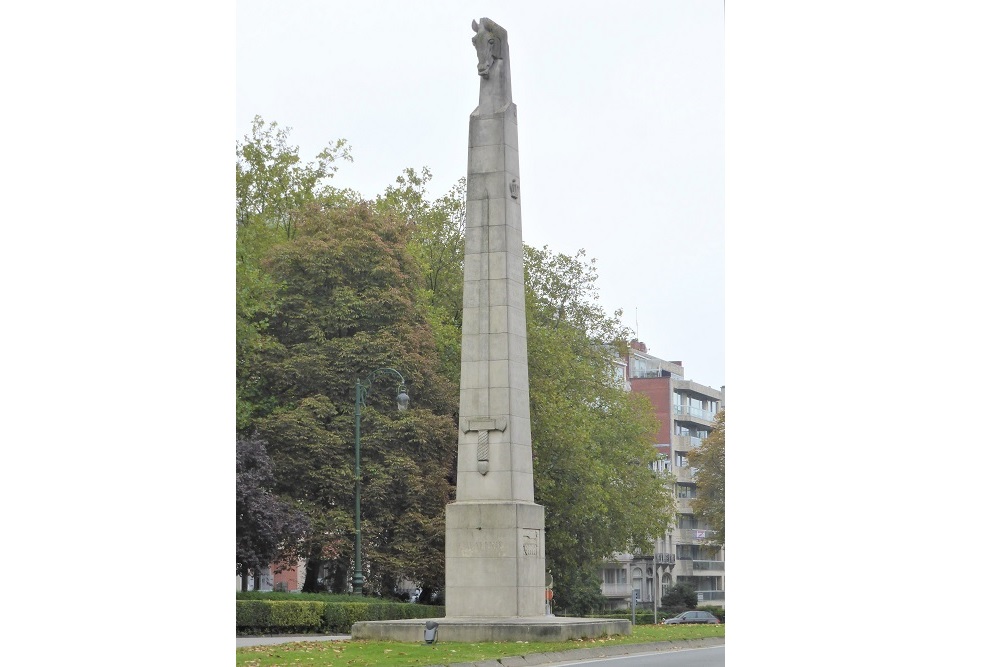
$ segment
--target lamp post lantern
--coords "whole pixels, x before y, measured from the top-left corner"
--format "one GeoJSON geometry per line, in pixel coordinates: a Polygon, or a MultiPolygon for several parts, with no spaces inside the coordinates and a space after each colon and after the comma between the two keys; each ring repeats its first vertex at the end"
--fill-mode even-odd
{"type": "Polygon", "coordinates": [[[384,374],[395,375],[399,380],[397,400],[397,407],[399,411],[405,411],[409,403],[409,397],[406,392],[405,380],[401,373],[392,368],[381,368],[370,373],[364,381],[358,379],[356,383],[355,418],[355,567],[352,594],[361,596],[364,579],[361,562],[361,483],[360,460],[360,424],[361,408],[365,403],[365,399],[374,379],[378,376],[384,374]]]}

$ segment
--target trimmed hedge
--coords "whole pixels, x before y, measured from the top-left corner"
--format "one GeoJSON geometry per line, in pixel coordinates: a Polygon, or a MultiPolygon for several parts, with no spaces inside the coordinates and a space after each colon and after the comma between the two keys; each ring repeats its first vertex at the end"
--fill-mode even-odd
{"type": "Polygon", "coordinates": [[[357,621],[442,617],[445,612],[444,607],[392,602],[341,602],[303,601],[258,599],[242,600],[236,600],[236,622],[238,634],[270,634],[316,632],[350,633],[351,626],[357,621]]]}

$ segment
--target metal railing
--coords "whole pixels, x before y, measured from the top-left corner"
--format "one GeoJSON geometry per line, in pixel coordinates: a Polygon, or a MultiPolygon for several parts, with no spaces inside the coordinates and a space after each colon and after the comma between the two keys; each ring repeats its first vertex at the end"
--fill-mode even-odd
{"type": "Polygon", "coordinates": [[[715,535],[717,531],[706,529],[678,528],[678,538],[684,540],[705,540],[712,539],[715,535]]]}
{"type": "Polygon", "coordinates": [[[655,553],[655,559],[656,563],[661,564],[674,564],[676,561],[676,557],[674,554],[664,553],[655,553]]]}
{"type": "Polygon", "coordinates": [[[682,405],[674,404],[673,407],[675,414],[680,415],[689,415],[698,418],[710,421],[715,419],[716,413],[712,411],[687,405],[682,405]]]}
{"type": "Polygon", "coordinates": [[[724,570],[724,561],[708,560],[693,560],[693,570],[724,570]]]}
{"type": "Polygon", "coordinates": [[[706,601],[724,601],[725,597],[724,591],[697,591],[698,600],[699,602],[706,601]]]}

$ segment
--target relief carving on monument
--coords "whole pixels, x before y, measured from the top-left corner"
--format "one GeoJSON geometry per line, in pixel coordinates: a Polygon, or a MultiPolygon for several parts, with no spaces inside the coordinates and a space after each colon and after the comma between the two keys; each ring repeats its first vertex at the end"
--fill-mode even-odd
{"type": "Polygon", "coordinates": [[[479,22],[472,20],[472,29],[477,33],[471,40],[477,51],[478,59],[477,71],[480,77],[480,103],[473,115],[486,115],[506,110],[511,104],[509,53],[506,30],[488,18],[482,18],[479,22]]]}
{"type": "Polygon", "coordinates": [[[496,419],[484,416],[461,419],[461,426],[462,432],[467,433],[471,431],[478,431],[477,460],[477,469],[483,476],[489,472],[489,443],[488,439],[489,431],[493,430],[504,432],[507,427],[507,419],[502,417],[496,419]]]}
{"type": "Polygon", "coordinates": [[[537,557],[541,556],[540,541],[540,530],[528,529],[523,529],[521,536],[522,545],[521,546],[523,555],[537,557]]]}

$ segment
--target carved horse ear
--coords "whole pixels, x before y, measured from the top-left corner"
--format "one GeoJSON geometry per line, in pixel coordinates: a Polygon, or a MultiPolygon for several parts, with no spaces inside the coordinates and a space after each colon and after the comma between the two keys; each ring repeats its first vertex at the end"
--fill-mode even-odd
{"type": "Polygon", "coordinates": [[[479,26],[476,21],[477,20],[473,19],[471,24],[474,31],[478,33],[479,31],[479,26]]]}

